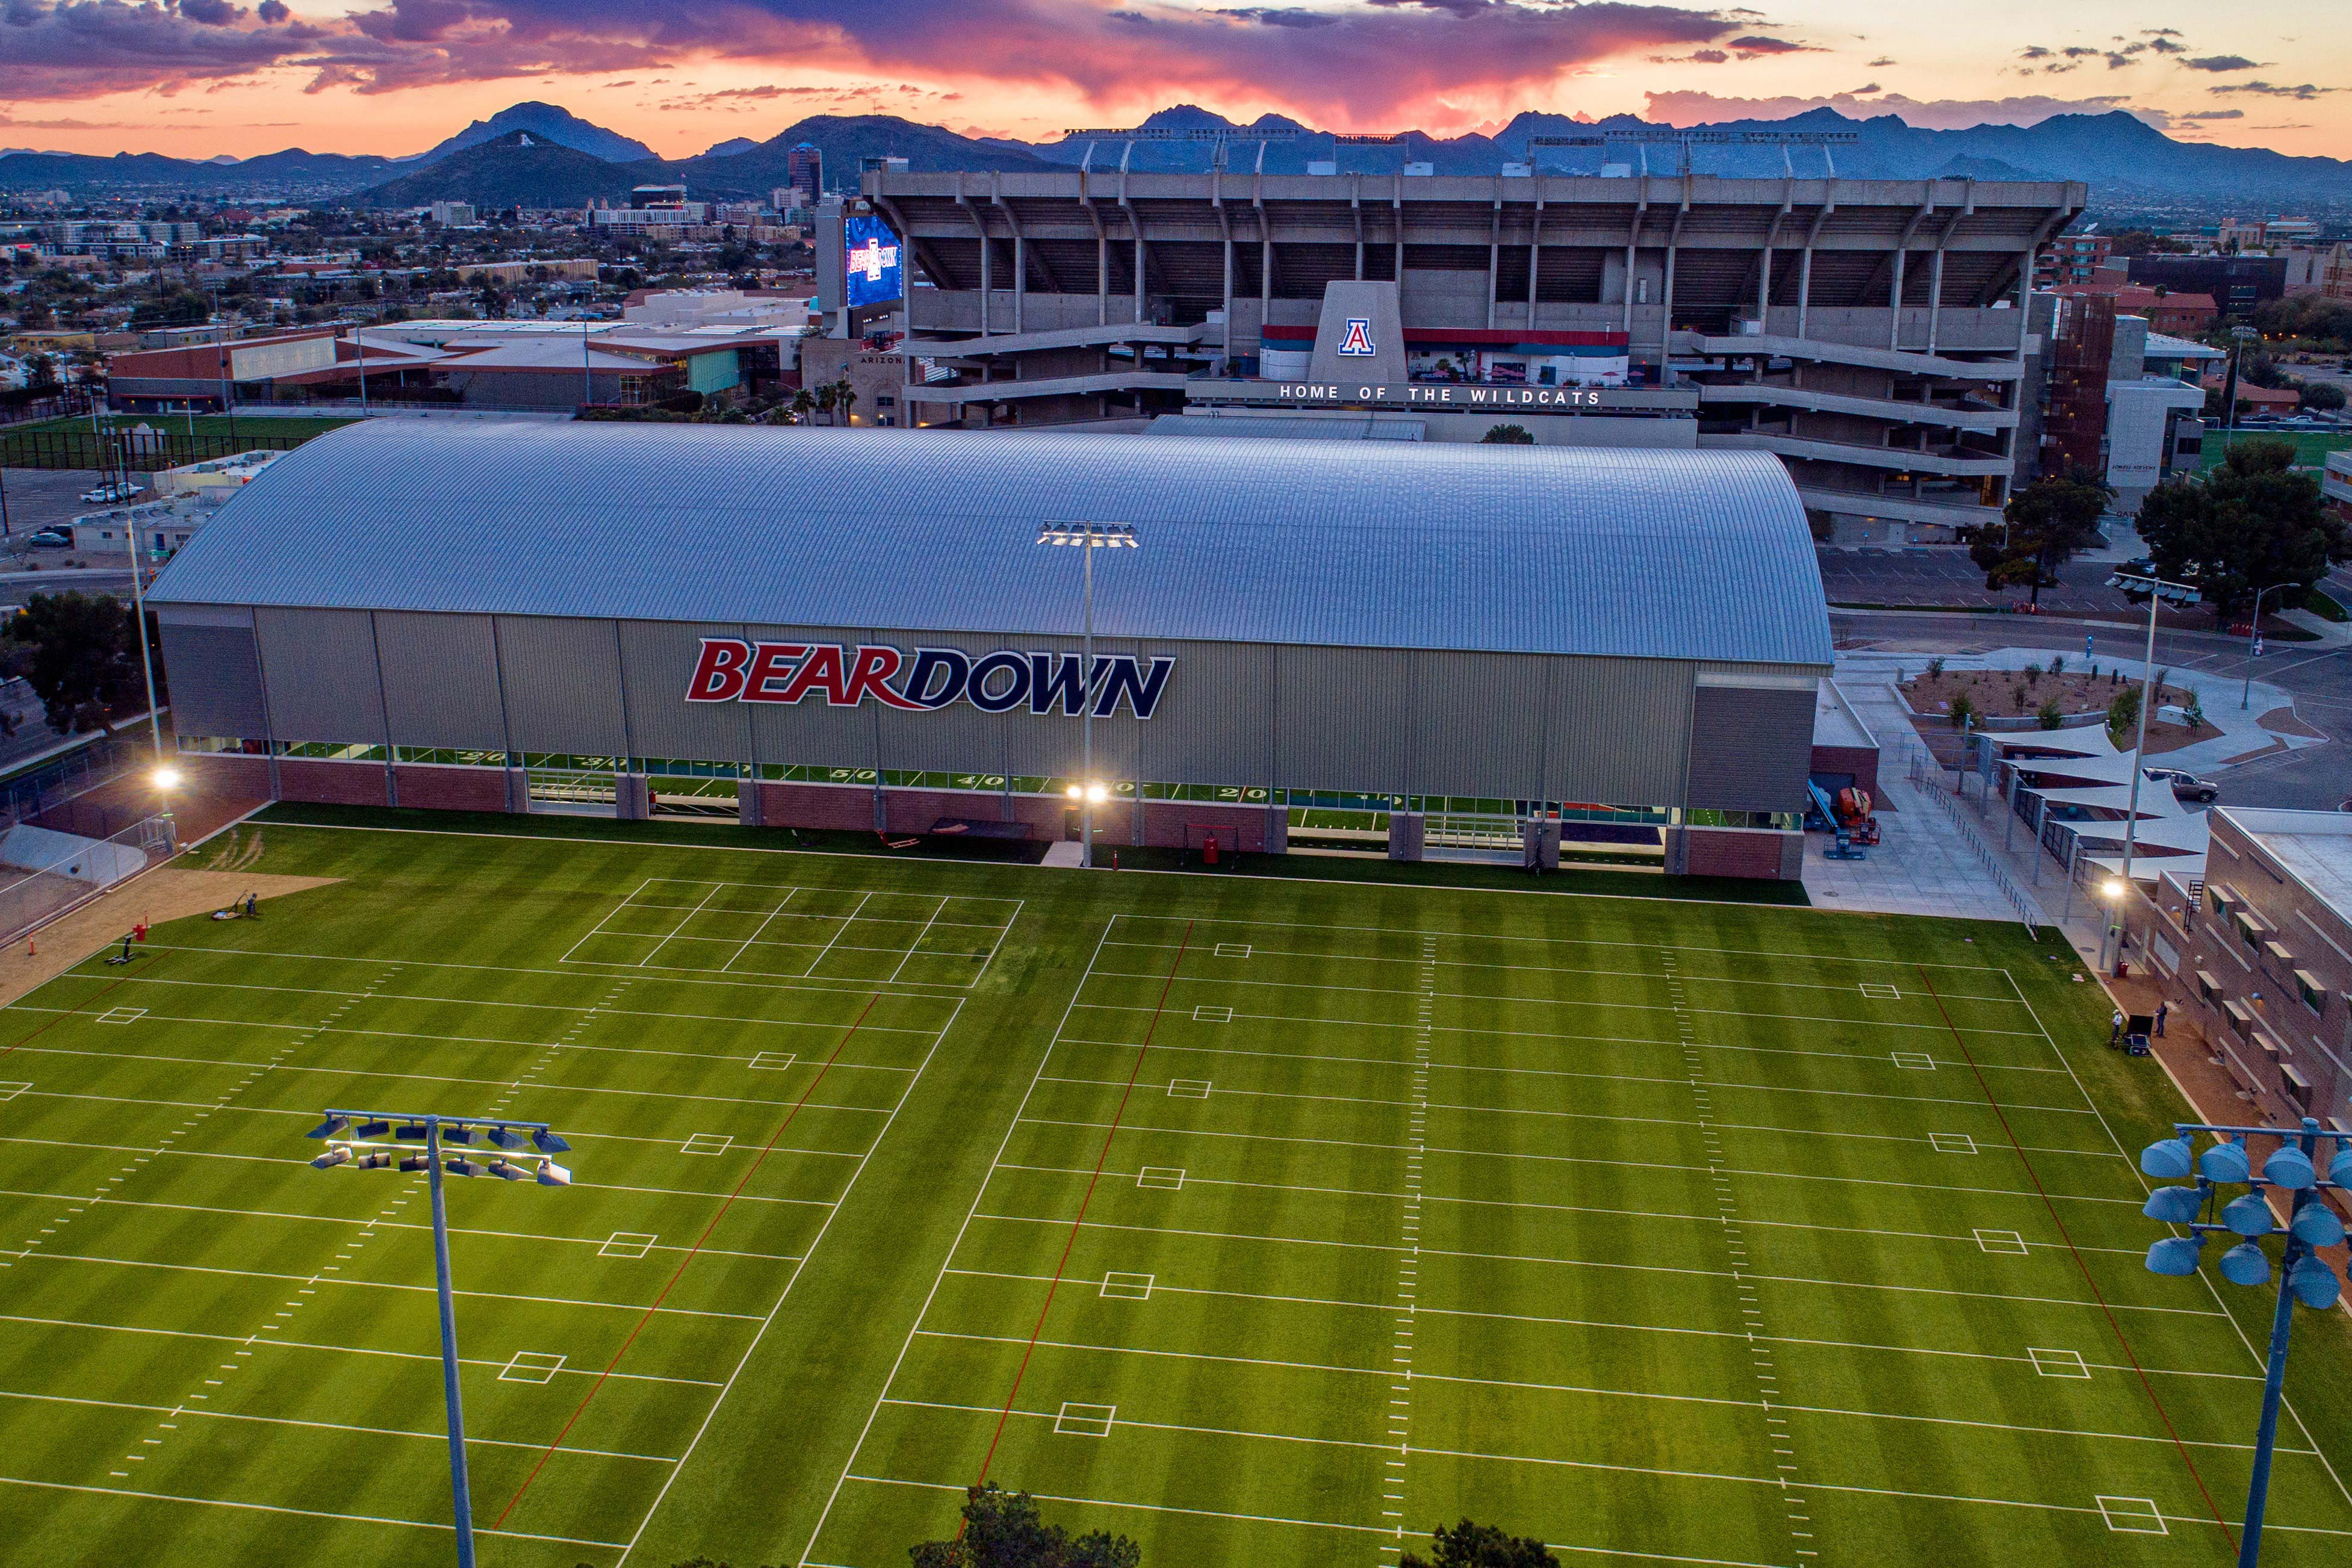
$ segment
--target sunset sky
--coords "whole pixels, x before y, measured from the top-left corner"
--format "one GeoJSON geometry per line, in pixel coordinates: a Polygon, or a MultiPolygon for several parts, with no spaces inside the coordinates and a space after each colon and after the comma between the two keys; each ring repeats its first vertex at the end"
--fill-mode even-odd
{"type": "Polygon", "coordinates": [[[542,99],[679,157],[735,135],[763,139],[809,113],[890,112],[965,131],[1039,139],[1069,126],[1123,124],[1171,102],[1194,101],[1242,120],[1272,110],[1323,129],[1492,131],[1520,109],[1635,114],[1670,122],[1794,114],[1820,105],[1938,128],[2125,107],[2179,138],[2352,157],[2352,21],[2336,0],[2230,15],[2232,7],[2147,0],[1973,0],[1936,5],[1874,0],[1797,0],[1770,9],[1538,0],[0,0],[0,147],[243,156],[293,146],[330,152],[412,153],[511,102],[542,99]]]}

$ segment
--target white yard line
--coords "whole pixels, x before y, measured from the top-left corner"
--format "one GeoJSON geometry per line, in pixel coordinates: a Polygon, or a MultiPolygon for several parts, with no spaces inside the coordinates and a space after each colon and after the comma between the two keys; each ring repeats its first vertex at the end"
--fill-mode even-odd
{"type": "MultiPolygon", "coordinates": [[[[419,1438],[446,1448],[448,1440],[446,1431],[421,1431],[197,1408],[187,1406],[158,1405],[0,1389],[0,1398],[170,1415],[181,1416],[351,1433],[374,1437],[419,1438]]],[[[567,1451],[591,1456],[673,1465],[680,1461],[668,1457],[604,1449],[577,1448],[567,1451]]],[[[466,1444],[538,1450],[545,1447],[544,1443],[491,1437],[469,1429],[466,1444]]]]}
{"type": "Polygon", "coordinates": [[[685,927],[700,910],[727,884],[718,883],[713,885],[711,893],[706,895],[702,902],[686,914],[675,924],[670,933],[663,936],[646,955],[637,962],[637,967],[643,967],[685,927]]]}
{"type": "MultiPolygon", "coordinates": [[[[1485,969],[1551,975],[1572,975],[1630,978],[1662,982],[1669,977],[1663,971],[1588,968],[1552,965],[1494,963],[1463,958],[1435,958],[1435,967],[1447,969],[1485,969]]],[[[1360,963],[1412,966],[1422,961],[1410,956],[1331,951],[1318,952],[1253,946],[1253,956],[1304,959],[1315,963],[1360,963]]],[[[1685,976],[1688,982],[1826,990],[1850,995],[1856,994],[1853,983],[1807,982],[1731,976],[1685,976]]],[[[2015,1004],[2015,997],[1973,993],[1943,993],[1946,1001],[1963,999],[2015,1004]]],[[[1109,946],[1165,950],[1176,943],[1115,941],[1109,946]]],[[[1666,947],[1661,952],[1689,951],[1666,947]]],[[[1904,1000],[1925,1000],[1916,996],[1904,1000]]]]}
{"type": "MultiPolygon", "coordinates": [[[[670,1488],[691,1458],[799,1279],[803,1268],[796,1266],[707,1411],[668,1477],[665,1480],[622,1550],[620,1562],[625,1562],[661,1506],[670,1488]]],[[[922,1065],[907,1082],[884,1125],[875,1135],[825,1219],[807,1246],[804,1257],[812,1255],[823,1240],[840,1205],[845,1202],[876,1148],[888,1133],[898,1113],[919,1082],[922,1069],[927,1066],[961,1011],[961,1001],[937,1034],[922,1065]]]]}
{"type": "Polygon", "coordinates": [[[982,1179],[902,1344],[849,1453],[798,1561],[806,1568],[832,1511],[892,1386],[916,1339],[982,1201],[1005,1151],[1023,1120],[1022,1116],[1075,1005],[1076,998],[1117,921],[1115,917],[1107,924],[1076,985],[1054,1034],[1040,1055],[1033,1076],[982,1179]]]}
{"type": "MultiPolygon", "coordinates": [[[[1688,1126],[1687,1118],[1633,1116],[1534,1108],[1432,1102],[1427,1108],[1462,1113],[1688,1126]]],[[[1928,1105],[1950,1105],[1979,1110],[1988,1108],[1984,1100],[1754,1084],[1727,1084],[1720,1087],[1831,1098],[1862,1098],[1928,1105]]],[[[1383,1098],[1219,1086],[1215,1092],[1249,1098],[1297,1100],[1365,1105],[1397,1106],[1412,1102],[1383,1098]]],[[[1858,1133],[1844,1129],[1810,1129],[1718,1122],[1718,1125],[1764,1133],[1926,1143],[1926,1136],[1858,1133]]],[[[2094,1113],[2078,1108],[2009,1103],[2002,1108],[2013,1112],[2033,1112],[2073,1116],[2094,1113]]],[[[1118,1083],[1099,1080],[1055,1077],[1049,1082],[1101,1087],[1119,1087],[1118,1083]]],[[[2068,1151],[2103,1159],[2116,1157],[2105,1150],[2068,1151]]],[[[1612,1074],[1578,1075],[1611,1080],[1612,1074]]],[[[1620,1082],[1658,1082],[1654,1080],[1616,1079],[1620,1082]]]]}
{"type": "Polygon", "coordinates": [[[793,898],[801,889],[796,886],[787,890],[784,899],[772,910],[769,912],[761,923],[728,959],[717,967],[722,972],[730,969],[737,959],[760,939],[761,936],[776,918],[786,911],[793,898]]]}
{"type": "MultiPolygon", "coordinates": [[[[2100,1124],[2118,1153],[2126,1155],[2133,1182],[2144,1195],[2152,1189],[2135,1161],[2131,1161],[2123,1145],[2074,1071],[2071,1062],[2048,1031],[2013,975],[2005,968],[2001,971],[2007,977],[2053,1051],[2065,1066],[2078,1091],[2098,1116],[2100,1124]]],[[[2352,1506],[2352,1491],[2324,1450],[2319,1449],[2308,1426],[2294,1409],[2291,1398],[2283,1397],[2283,1408],[2306,1443],[2312,1446],[2339,1495],[2348,1506],[2352,1506]]],[[[2264,1366],[2264,1359],[2234,1315],[2229,1312],[2227,1302],[2210,1279],[2200,1270],[2198,1276],[2222,1315],[2229,1320],[2232,1331],[2256,1367],[2264,1366]]],[[[2181,1098],[2187,1102],[2188,1097],[2184,1090],[2181,1098]]],[[[2265,1523],[2266,1530],[2273,1527],[2265,1523]]]]}
{"type": "Polygon", "coordinates": [[[916,953],[950,901],[949,896],[941,895],[930,917],[926,921],[885,984],[896,984],[907,963],[916,953]]]}
{"type": "MultiPolygon", "coordinates": [[[[1831,1015],[1793,1015],[1732,1009],[1689,1009],[1695,1016],[1759,1019],[1784,1022],[1840,1025],[1871,1030],[1896,1029],[2036,1039],[2035,1031],[1991,1029],[1979,1026],[1874,1019],[1831,1015]]],[[[1591,1010],[1610,1009],[1656,1012],[1673,1011],[1666,1004],[1596,999],[1589,998],[1528,996],[1494,997],[1484,993],[1436,991],[1437,998],[1532,1007],[1568,1007],[1591,1010]]],[[[1364,996],[1418,996],[1420,992],[1408,988],[1356,986],[1287,980],[1255,980],[1229,977],[1184,976],[1180,983],[1196,986],[1240,986],[1283,990],[1332,991],[1364,996]]],[[[1150,980],[1160,977],[1146,972],[1096,970],[1095,977],[1150,980]]],[[[1329,1022],[1346,1024],[1358,1020],[1330,1018],[1329,1022]]]]}
{"type": "MultiPolygon", "coordinates": [[[[450,1524],[217,1499],[194,1497],[161,1492],[34,1479],[0,1475],[0,1483],[78,1493],[236,1510],[340,1521],[396,1526],[440,1531],[454,1531],[450,1524]]],[[[594,1548],[614,1549],[621,1543],[478,1527],[477,1533],[594,1548]]]]}
{"type": "MultiPolygon", "coordinates": [[[[788,1107],[797,1103],[736,1094],[709,1094],[576,1084],[539,1080],[530,1084],[534,1092],[570,1092],[674,1100],[704,1101],[730,1105],[788,1107]]],[[[273,1072],[320,1073],[352,1078],[388,1078],[422,1082],[509,1086],[513,1079],[419,1072],[400,1068],[310,1066],[280,1061],[270,1066],[273,1072]]],[[[25,1051],[126,1061],[152,1061],[227,1067],[259,1067],[258,1062],[149,1055],[136,1051],[111,1052],[26,1047],[25,1051]]],[[[230,1027],[289,1030],[307,1034],[339,1034],[385,1038],[459,1039],[463,1037],[408,1036],[394,1031],[236,1021],[230,1027]]],[[[804,1108],[882,1114],[882,1108],[810,1102],[804,1108]]],[[[147,1020],[184,1023],[230,1025],[229,1020],[150,1014],[147,1020]]],[[[567,1041],[536,1042],[537,1049],[571,1048],[567,1041]]],[[[471,1043],[532,1044],[520,1041],[467,1041],[471,1043]]],[[[33,1010],[69,1013],[74,1009],[37,1009],[33,1010]]]]}
{"type": "MultiPolygon", "coordinates": [[[[1719,947],[1654,941],[1617,940],[1559,935],[1519,935],[1484,931],[1434,930],[1423,926],[1398,927],[1223,918],[1208,915],[1176,915],[1139,913],[1120,916],[1128,921],[1165,923],[1195,920],[1201,925],[1258,929],[1360,933],[1483,942],[1535,944],[1555,946],[1576,946],[1776,958],[1792,958],[1816,962],[1864,964],[1909,968],[1923,967],[1911,959],[1863,957],[1843,954],[1822,954],[1784,950],[1719,947]]],[[[1989,964],[1927,963],[1928,968],[1991,971],[1999,967],[1989,964]]],[[[1424,884],[1412,884],[1421,892],[1469,892],[1482,896],[1504,889],[1433,889],[1424,884]]],[[[1636,898],[1622,901],[1707,904],[1713,901],[1645,901],[1636,898]]],[[[1756,904],[1739,904],[1733,906],[1754,911],[1756,904]]],[[[1841,912],[1819,912],[1837,918],[1841,912]]],[[[1588,895],[1612,899],[1621,895],[1588,895]]]]}
{"type": "MultiPolygon", "coordinates": [[[[257,1219],[271,1219],[386,1229],[430,1231],[430,1224],[325,1215],[133,1199],[114,1196],[68,1195],[0,1188],[0,1196],[83,1204],[89,1207],[146,1208],[257,1219]]],[[[503,1241],[539,1242],[601,1247],[610,1239],[557,1236],[533,1232],[517,1232],[453,1225],[447,1227],[448,1235],[492,1238],[503,1241]]],[[[801,1257],[704,1247],[702,1252],[752,1260],[797,1262],[801,1257]]],[[[825,1199],[776,1199],[780,1202],[814,1207],[830,1207],[825,1199]]],[[[686,1251],[691,1249],[680,1244],[656,1244],[648,1251],[686,1251]]],[[[656,1191],[660,1189],[604,1188],[600,1190],[656,1191]]]]}
{"type": "MultiPolygon", "coordinates": [[[[1827,1176],[1811,1171],[1759,1171],[1724,1166],[1730,1174],[1792,1183],[1836,1183],[1843,1187],[1901,1187],[1916,1192],[1976,1192],[1988,1196],[2042,1201],[2042,1194],[2019,1187],[1960,1187],[1951,1183],[1902,1183],[1879,1176],[1827,1176]]],[[[1355,1138],[1310,1138],[1298,1133],[1225,1133],[1195,1126],[1153,1126],[1129,1121],[1121,1125],[1138,1133],[1156,1133],[1163,1138],[1230,1138],[1254,1143],[1306,1143],[1337,1150],[1395,1150],[1405,1145],[1355,1138]]],[[[1621,1159],[1584,1159],[1577,1155],[1528,1155],[1512,1150],[1462,1150],[1433,1143],[1427,1147],[1431,1155],[1460,1155],[1467,1159],[1524,1159],[1565,1166],[1601,1166],[1622,1178],[1629,1167],[1652,1171],[1692,1171],[1705,1176],[1708,1166],[1687,1166],[1651,1158],[1633,1167],[1621,1159]]],[[[2138,1209],[2131,1199],[2112,1199],[2072,1192],[2054,1192],[2048,1196],[2063,1204],[2121,1204],[2138,1209]]],[[[1058,1116],[1020,1116],[1036,1126],[1107,1126],[1103,1122],[1076,1122],[1058,1116]]]]}
{"type": "Polygon", "coordinates": [[[658,879],[647,879],[643,881],[599,920],[595,926],[577,939],[557,961],[561,963],[569,961],[571,953],[595,936],[603,933],[604,925],[623,908],[628,907],[636,895],[658,879]]]}
{"type": "MultiPolygon", "coordinates": [[[[1660,1037],[1628,1037],[1495,1029],[1453,1024],[1434,1024],[1433,1033],[1504,1039],[1656,1047],[1677,1043],[1660,1037]]],[[[1352,1019],[1334,1019],[1325,1015],[1256,1014],[1235,1009],[1233,1021],[1341,1026],[1350,1030],[1409,1030],[1416,1027],[1410,1022],[1352,1019]]],[[[1887,1065],[1887,1054],[1805,1050],[1734,1042],[1699,1041],[1698,1049],[1758,1054],[1816,1057],[1887,1065]]],[[[2064,1068],[1979,1062],[1982,1070],[2063,1074],[2064,1068]]],[[[1080,1001],[1079,1010],[1148,1013],[1152,1009],[1136,1005],[1080,1001]]],[[[1944,1065],[1961,1066],[1961,1061],[1938,1059],[1944,1065]]],[[[1117,1043],[1075,1040],[1068,1043],[1117,1043]]]]}
{"type": "MultiPolygon", "coordinates": [[[[1744,1279],[1822,1289],[2045,1305],[2101,1310],[2102,1303],[2091,1300],[2044,1297],[2001,1291],[1978,1291],[1713,1269],[1443,1248],[1423,1244],[1419,1247],[1421,1254],[1485,1262],[1523,1263],[1559,1268],[1718,1280],[1744,1279]]],[[[1393,1244],[1127,1224],[1089,1219],[1079,1222],[1079,1228],[1273,1246],[1392,1254],[1412,1249],[1393,1244]]],[[[2217,1317],[2227,1313],[2149,1304],[2113,1302],[2105,1310],[2138,1312],[2171,1316],[2217,1317]]],[[[1020,1225],[1069,1224],[1066,1219],[985,1213],[979,1218],[994,1222],[1020,1225]]]]}
{"type": "MultiPolygon", "coordinates": [[[[433,1295],[436,1286],[339,1277],[331,1280],[317,1279],[310,1275],[101,1256],[94,1253],[33,1253],[27,1260],[144,1269],[173,1273],[281,1281],[311,1286],[325,1284],[358,1290],[380,1290],[433,1295]]],[[[452,1295],[570,1307],[639,1312],[648,1310],[641,1303],[540,1296],[508,1291],[471,1291],[453,1288],[452,1295]]],[[[656,1310],[665,1315],[751,1322],[761,1321],[754,1314],[664,1306],[656,1310]]]]}
{"type": "Polygon", "coordinates": [[[862,894],[829,941],[824,945],[810,961],[799,977],[804,979],[814,976],[815,970],[841,936],[846,932],[873,895],[870,891],[862,894]]]}
{"type": "MultiPolygon", "coordinates": [[[[2031,1355],[1784,1335],[1758,1334],[1751,1332],[1438,1307],[1423,1304],[1419,1312],[1430,1316],[1534,1324],[1549,1328],[1595,1329],[1636,1333],[1735,1340],[1816,1348],[1987,1362],[2032,1368],[2037,1364],[2031,1355]]],[[[1384,1302],[1277,1294],[1181,1285],[1161,1281],[1155,1283],[1154,1291],[1258,1302],[1383,1312],[1392,1310],[1384,1302]]],[[[2259,1374],[2154,1367],[2145,1369],[2151,1375],[2262,1383],[2259,1374]]],[[[1046,1283],[1047,1276],[954,1268],[950,1272],[975,1277],[1013,1279],[1046,1283]]],[[[2126,1364],[2084,1361],[2090,1370],[2126,1374],[2134,1370],[2126,1364]]]]}
{"type": "MultiPolygon", "coordinates": [[[[1454,1196],[1423,1192],[1423,1202],[1433,1205],[1546,1213],[1570,1213],[1653,1221],[1681,1221],[1713,1227],[1723,1223],[1717,1215],[1454,1196]]],[[[1402,1203],[1409,1193],[1224,1178],[1188,1171],[1185,1185],[1317,1195],[1402,1203]]],[[[1979,1245],[1972,1233],[1952,1234],[1824,1224],[1816,1222],[1745,1219],[1742,1223],[1755,1228],[1785,1229],[1956,1243],[1975,1250],[1979,1245]]],[[[1082,1168],[1007,1163],[1003,1169],[1077,1176],[1092,1174],[1082,1168]]],[[[2080,1249],[2140,1259],[2145,1249],[2091,1247],[2080,1249]]],[[[2032,1249],[2064,1251],[2064,1243],[2027,1239],[2032,1249]]],[[[1133,1179],[1140,1173],[1106,1168],[1104,1174],[1133,1179]]]]}
{"type": "MultiPolygon", "coordinates": [[[[853,1018],[811,1020],[735,1015],[717,1015],[605,1006],[601,1003],[574,1003],[445,996],[404,992],[383,992],[368,999],[377,1003],[407,1002],[574,1014],[587,1012],[615,1018],[638,1018],[741,1026],[837,1030],[847,1026],[853,1018]]],[[[62,980],[324,996],[350,997],[355,994],[343,988],[283,986],[259,983],[135,975],[118,977],[76,970],[55,977],[48,984],[62,980]]],[[[497,973],[558,974],[576,984],[588,979],[574,971],[500,970],[491,967],[433,965],[497,973]]],[[[254,956],[338,963],[352,961],[324,956],[258,952],[254,956]]],[[[929,1035],[937,1031],[868,1023],[860,1031],[929,1035]]],[[[218,955],[231,950],[204,947],[181,947],[150,943],[154,949],[218,955]]],[[[952,1005],[958,998],[916,994],[893,999],[952,1005]]],[[[420,967],[408,960],[383,960],[386,967],[420,967]]],[[[646,1052],[654,1054],[706,1055],[694,1052],[646,1052]]],[[[6,1004],[26,1011],[24,1002],[6,1004]]]]}

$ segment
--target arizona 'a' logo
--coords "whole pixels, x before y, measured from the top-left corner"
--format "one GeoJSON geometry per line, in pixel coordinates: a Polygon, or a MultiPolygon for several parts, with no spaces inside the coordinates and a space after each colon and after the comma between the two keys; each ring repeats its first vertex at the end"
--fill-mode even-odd
{"type": "Polygon", "coordinates": [[[1369,319],[1361,318],[1347,318],[1345,334],[1336,351],[1341,356],[1374,357],[1378,354],[1370,336],[1369,319]]]}

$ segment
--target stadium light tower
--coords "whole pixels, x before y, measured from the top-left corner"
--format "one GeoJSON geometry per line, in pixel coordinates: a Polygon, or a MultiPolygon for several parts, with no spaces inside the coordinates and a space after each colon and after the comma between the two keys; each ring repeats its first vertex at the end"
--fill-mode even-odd
{"type": "Polygon", "coordinates": [[[404,1172],[428,1171],[453,1500],[453,1518],[459,1568],[476,1568],[443,1183],[443,1169],[468,1177],[488,1173],[512,1181],[531,1174],[541,1186],[569,1186],[571,1173],[550,1157],[539,1158],[534,1170],[505,1155],[529,1144],[541,1157],[569,1151],[570,1145],[545,1124],[495,1117],[452,1118],[434,1114],[330,1109],[308,1136],[327,1142],[327,1149],[309,1164],[326,1170],[346,1165],[363,1171],[396,1166],[404,1172]],[[464,1145],[487,1145],[501,1152],[482,1164],[463,1154],[444,1157],[444,1142],[464,1145]],[[398,1143],[420,1143],[424,1152],[394,1156],[398,1143]],[[397,1143],[380,1146],[365,1141],[390,1134],[397,1143]]]}
{"type": "MultiPolygon", "coordinates": [[[[2189,584],[2168,581],[2156,576],[2118,573],[2109,579],[2109,585],[2147,591],[2148,598],[2148,617],[2136,740],[2133,756],[2120,884],[2110,894],[2112,908],[2102,938],[2102,968],[2108,967],[2105,955],[2108,936],[2119,934],[2116,924],[2121,918],[2121,894],[2131,887],[2137,821],[2137,800],[2145,772],[2145,741],[2150,706],[2157,695],[2153,689],[2153,661],[2159,604],[2168,599],[2186,604],[2202,596],[2200,591],[2189,584]]],[[[2116,959],[2120,962],[2122,944],[2117,939],[2116,959]]]]}
{"type": "Polygon", "coordinates": [[[2149,1218],[2188,1229],[2189,1235],[2168,1235],[2151,1245],[2145,1263],[2159,1275],[2188,1276],[2197,1272],[2206,1235],[2223,1231],[2241,1239],[2220,1258],[2220,1272],[2232,1284],[2257,1288],[2271,1280],[2271,1262],[2260,1241],[2279,1230],[2265,1188],[2276,1188],[2291,1195],[2277,1306],[2268,1349],[2263,1397],[2238,1560],[2240,1568],[2257,1568],[2294,1305],[2324,1311],[2338,1301],[2342,1282],[2318,1251],[2345,1240],[2346,1228],[2321,1194],[2352,1192],[2352,1134],[2323,1131],[2315,1119],[2305,1116],[2299,1130],[2175,1124],[2176,1136],[2148,1145],[2139,1159],[2145,1175],[2176,1180],[2194,1176],[2194,1186],[2156,1187],[2142,1211],[2149,1218]],[[2273,1137],[2279,1145],[2255,1170],[2246,1145],[2248,1136],[2273,1137]],[[2241,1185],[2249,1189],[2221,1207],[2218,1222],[2200,1218],[2220,1201],[2219,1186],[2241,1185]],[[2193,1143],[2196,1134],[2211,1134],[2218,1142],[2198,1155],[2193,1143]],[[2324,1178],[2317,1170],[2325,1141],[2335,1146],[2324,1178]]]}
{"type": "Polygon", "coordinates": [[[1094,700],[1095,669],[1091,644],[1092,615],[1093,552],[1098,549],[1136,549],[1139,542],[1132,524],[1082,522],[1045,523],[1036,541],[1040,545],[1081,547],[1083,565],[1082,735],[1083,738],[1082,780],[1067,792],[1082,808],[1082,867],[1092,866],[1093,809],[1108,792],[1095,777],[1091,750],[1091,721],[1094,700]]]}

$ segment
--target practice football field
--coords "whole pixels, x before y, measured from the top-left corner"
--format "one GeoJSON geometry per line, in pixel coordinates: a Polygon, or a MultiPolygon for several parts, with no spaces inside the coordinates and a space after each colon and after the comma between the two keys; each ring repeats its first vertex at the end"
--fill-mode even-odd
{"type": "MultiPolygon", "coordinates": [[[[335,883],[263,903],[259,920],[165,924],[130,966],[87,960],[0,1018],[0,1562],[408,1568],[453,1558],[425,1177],[307,1166],[322,1109],[516,1116],[568,1136],[574,1186],[447,1180],[473,1503],[483,1563],[510,1568],[716,1562],[896,1568],[915,1542],[952,1533],[963,1488],[982,1478],[1035,1494],[1055,1521],[1133,1536],[1154,1566],[1389,1564],[1464,1515],[1547,1541],[1565,1562],[1674,1564],[2227,1563],[2244,1502],[2273,1292],[2148,1275],[2136,1150],[2184,1111],[2156,1064],[2105,1051],[2105,999],[2016,928],[1753,905],[1212,874],[1111,873],[725,848],[664,840],[398,831],[264,819],[208,855],[335,883]]],[[[2352,1319],[2299,1313],[2263,1559],[2290,1566],[2352,1561],[2352,1319]]]]}

